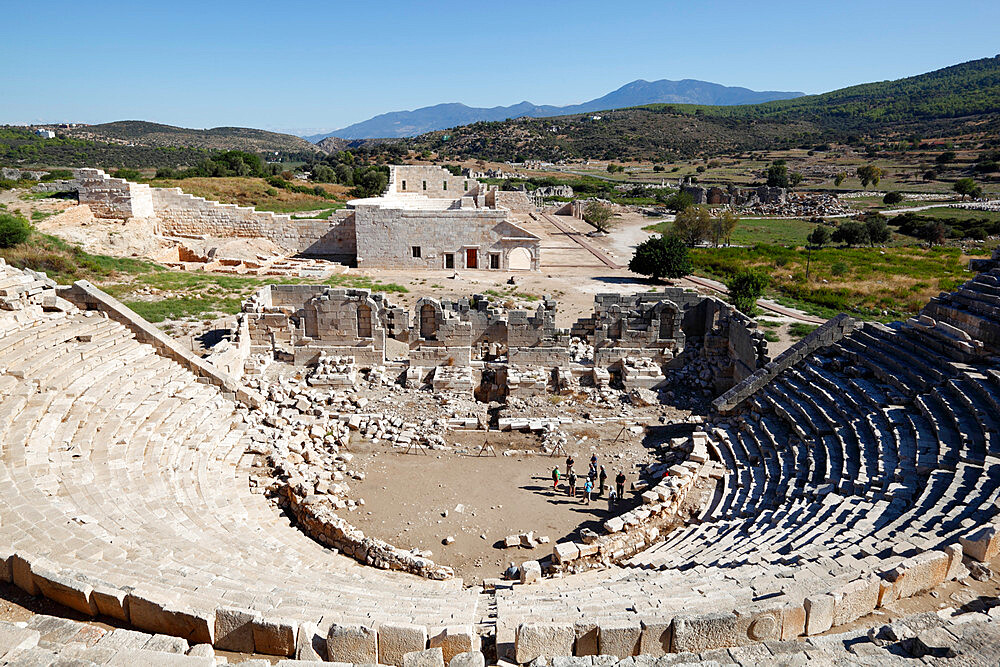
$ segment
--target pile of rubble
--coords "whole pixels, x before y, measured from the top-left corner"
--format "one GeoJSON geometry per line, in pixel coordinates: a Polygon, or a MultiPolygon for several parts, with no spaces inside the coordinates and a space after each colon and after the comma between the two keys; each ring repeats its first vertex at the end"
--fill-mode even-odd
{"type": "Polygon", "coordinates": [[[787,217],[819,217],[845,215],[854,212],[851,208],[841,203],[836,195],[803,193],[790,193],[784,203],[755,203],[738,208],[738,212],[745,216],[787,217]]]}
{"type": "Polygon", "coordinates": [[[353,357],[327,355],[325,351],[321,351],[316,365],[307,379],[309,386],[330,387],[353,387],[356,380],[356,374],[355,361],[353,357]]]}

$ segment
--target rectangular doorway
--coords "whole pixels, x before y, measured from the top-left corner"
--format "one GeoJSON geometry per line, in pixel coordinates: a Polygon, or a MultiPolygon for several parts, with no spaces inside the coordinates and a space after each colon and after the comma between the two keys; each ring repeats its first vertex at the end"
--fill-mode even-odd
{"type": "Polygon", "coordinates": [[[495,270],[500,269],[500,255],[495,253],[490,253],[490,268],[495,270]]]}
{"type": "Polygon", "coordinates": [[[478,269],[478,250],[473,248],[466,250],[466,268],[473,269],[478,269]]]}
{"type": "Polygon", "coordinates": [[[455,265],[454,253],[444,253],[445,269],[454,269],[455,265]]]}

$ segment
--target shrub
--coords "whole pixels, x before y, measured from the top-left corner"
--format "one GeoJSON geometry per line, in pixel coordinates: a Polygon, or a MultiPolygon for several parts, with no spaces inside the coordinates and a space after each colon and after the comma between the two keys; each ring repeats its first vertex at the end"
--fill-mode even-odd
{"type": "Polygon", "coordinates": [[[736,308],[747,315],[753,315],[756,309],[756,302],[763,294],[770,282],[770,277],[763,271],[756,269],[751,269],[740,271],[732,275],[726,282],[726,286],[729,292],[730,299],[736,308]]]}
{"type": "Polygon", "coordinates": [[[11,248],[24,242],[29,238],[31,231],[31,225],[24,219],[18,216],[11,214],[5,213],[0,215],[0,248],[11,248]]]}
{"type": "Polygon", "coordinates": [[[649,276],[655,280],[662,278],[668,278],[673,279],[682,277],[692,272],[692,266],[688,249],[681,240],[675,237],[662,235],[658,237],[651,237],[637,246],[635,253],[629,264],[629,270],[639,274],[649,276]]]}
{"type": "Polygon", "coordinates": [[[834,262],[831,266],[831,274],[835,276],[842,276],[846,274],[848,270],[848,266],[845,262],[840,261],[834,262]]]}
{"type": "Polygon", "coordinates": [[[142,174],[136,169],[123,168],[117,170],[112,173],[112,177],[131,181],[136,181],[143,178],[142,174]]]}
{"type": "Polygon", "coordinates": [[[897,192],[887,192],[883,198],[883,203],[887,205],[893,205],[899,203],[903,200],[903,195],[897,192]]]}

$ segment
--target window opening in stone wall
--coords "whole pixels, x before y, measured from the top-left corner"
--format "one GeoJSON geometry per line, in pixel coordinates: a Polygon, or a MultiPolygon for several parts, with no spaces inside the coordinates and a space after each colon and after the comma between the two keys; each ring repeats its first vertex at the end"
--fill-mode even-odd
{"type": "Polygon", "coordinates": [[[427,188],[427,183],[428,182],[424,181],[422,183],[422,187],[426,192],[427,188]]]}
{"type": "Polygon", "coordinates": [[[406,182],[404,179],[402,182],[402,190],[406,191],[406,182]]]}
{"type": "Polygon", "coordinates": [[[443,190],[446,191],[447,191],[447,185],[448,185],[447,181],[443,181],[443,190]]]}
{"type": "Polygon", "coordinates": [[[412,257],[415,258],[421,258],[421,247],[419,246],[412,246],[411,249],[412,257]]]}
{"type": "Polygon", "coordinates": [[[490,254],[490,269],[500,269],[500,254],[490,254]]]}

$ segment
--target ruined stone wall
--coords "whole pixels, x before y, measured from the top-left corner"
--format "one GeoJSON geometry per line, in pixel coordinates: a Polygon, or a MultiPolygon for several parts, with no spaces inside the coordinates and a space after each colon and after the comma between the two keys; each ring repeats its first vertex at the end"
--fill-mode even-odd
{"type": "Polygon", "coordinates": [[[178,188],[152,188],[152,199],[155,215],[160,220],[160,232],[166,235],[187,236],[208,235],[218,237],[265,238],[290,251],[318,255],[352,256],[356,254],[352,215],[348,210],[328,220],[311,219],[294,220],[289,216],[231,204],[224,204],[184,193],[178,188]]]}
{"type": "Polygon", "coordinates": [[[478,181],[467,176],[455,176],[443,167],[414,165],[398,165],[390,167],[390,179],[388,188],[391,193],[407,193],[424,195],[430,198],[457,199],[468,193],[473,194],[478,193],[480,185],[478,181]]]}
{"type": "Polygon", "coordinates": [[[149,185],[132,183],[123,179],[112,178],[102,171],[95,169],[79,169],[76,174],[79,202],[88,205],[96,217],[126,220],[133,218],[147,218],[155,216],[152,190],[149,185]]]}
{"type": "Polygon", "coordinates": [[[486,205],[490,207],[502,207],[516,213],[526,214],[534,211],[537,209],[525,191],[511,191],[491,190],[486,196],[486,205]]]}
{"type": "Polygon", "coordinates": [[[509,270],[509,253],[515,248],[525,248],[532,257],[533,268],[537,269],[539,241],[505,221],[507,211],[484,209],[419,210],[362,205],[355,209],[356,256],[359,267],[440,269],[491,269],[491,255],[497,255],[498,270],[509,270]],[[475,267],[471,265],[469,250],[474,250],[475,267]],[[452,266],[448,266],[446,255],[451,255],[452,266]]]}

